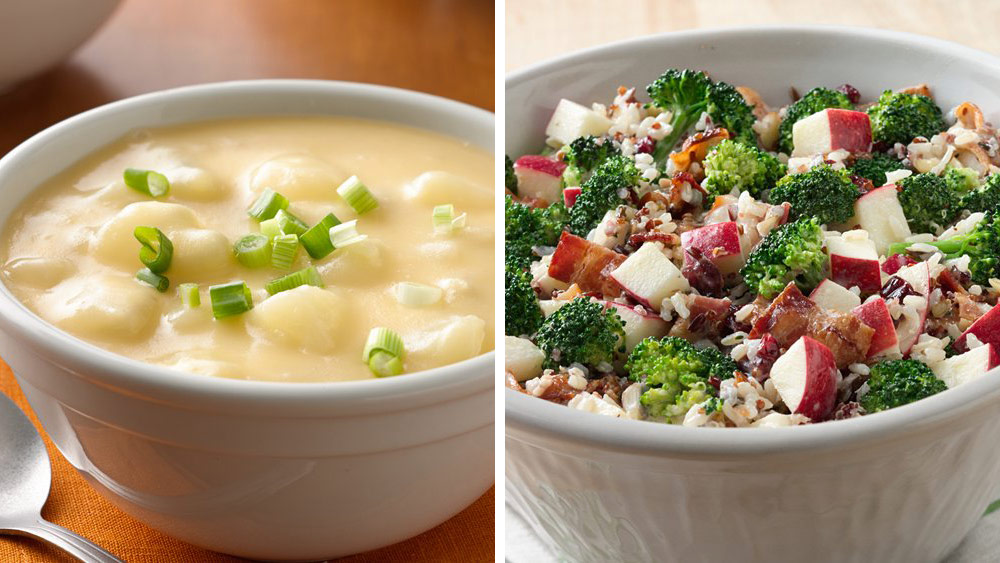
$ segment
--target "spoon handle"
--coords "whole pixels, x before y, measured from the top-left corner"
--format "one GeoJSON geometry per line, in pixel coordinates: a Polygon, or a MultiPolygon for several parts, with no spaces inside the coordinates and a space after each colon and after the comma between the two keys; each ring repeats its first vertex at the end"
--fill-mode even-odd
{"type": "Polygon", "coordinates": [[[85,563],[124,563],[122,560],[90,541],[65,528],[49,522],[41,518],[37,518],[34,523],[15,526],[3,526],[7,529],[33,536],[49,543],[85,563]]]}

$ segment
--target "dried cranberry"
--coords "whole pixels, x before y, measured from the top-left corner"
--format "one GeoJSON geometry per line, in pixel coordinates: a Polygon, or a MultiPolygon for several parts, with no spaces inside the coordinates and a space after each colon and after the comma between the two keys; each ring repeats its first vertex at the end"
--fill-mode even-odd
{"type": "Polygon", "coordinates": [[[916,260],[904,254],[896,254],[886,259],[886,260],[881,267],[882,271],[891,276],[897,272],[900,268],[916,264],[916,260]]]}
{"type": "Polygon", "coordinates": [[[749,363],[749,369],[753,377],[760,382],[765,381],[769,376],[770,370],[780,354],[780,347],[776,339],[771,334],[767,333],[762,336],[758,350],[754,358],[749,363]]]}
{"type": "Polygon", "coordinates": [[[855,175],[850,175],[850,179],[858,188],[861,194],[865,194],[875,189],[873,182],[867,178],[861,176],[855,175]]]}
{"type": "Polygon", "coordinates": [[[656,141],[648,136],[641,139],[636,145],[636,152],[646,154],[652,154],[655,149],[656,141]]]}
{"type": "Polygon", "coordinates": [[[908,282],[896,276],[891,276],[883,286],[880,292],[881,297],[887,301],[893,299],[897,299],[900,303],[907,295],[920,295],[908,282]]]}
{"type": "Polygon", "coordinates": [[[689,283],[703,295],[710,296],[721,296],[724,288],[722,274],[714,264],[704,256],[700,249],[692,247],[685,249],[686,256],[691,260],[686,259],[682,269],[682,273],[689,283]]]}
{"type": "Polygon", "coordinates": [[[713,375],[714,376],[709,376],[708,380],[708,384],[715,388],[715,389],[719,389],[721,386],[721,382],[720,378],[717,377],[713,375]]]}
{"type": "Polygon", "coordinates": [[[859,91],[851,85],[845,83],[837,88],[837,90],[843,93],[848,97],[849,101],[853,104],[857,104],[860,100],[861,96],[859,91]]]}
{"type": "Polygon", "coordinates": [[[726,326],[730,332],[742,332],[749,333],[752,329],[752,325],[744,321],[740,321],[736,320],[736,312],[743,306],[738,306],[733,303],[730,307],[729,315],[726,318],[726,326]]]}

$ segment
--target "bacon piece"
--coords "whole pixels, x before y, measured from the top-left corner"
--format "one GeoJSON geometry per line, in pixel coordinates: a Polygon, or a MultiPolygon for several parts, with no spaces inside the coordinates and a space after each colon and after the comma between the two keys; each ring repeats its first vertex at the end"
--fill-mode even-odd
{"type": "Polygon", "coordinates": [[[546,385],[538,397],[545,400],[565,405],[580,392],[569,384],[569,378],[567,374],[563,373],[542,374],[540,385],[546,385]]]}
{"type": "Polygon", "coordinates": [[[692,294],[687,297],[687,305],[689,312],[688,318],[679,318],[674,324],[669,332],[669,336],[681,337],[691,340],[696,340],[718,336],[725,324],[731,312],[731,303],[728,298],[720,299],[692,294]]]}
{"type": "Polygon", "coordinates": [[[622,380],[617,375],[606,375],[599,379],[589,381],[585,391],[589,393],[598,393],[603,396],[608,396],[617,403],[621,404],[622,380]]]}
{"type": "Polygon", "coordinates": [[[670,157],[678,171],[687,171],[692,162],[701,162],[705,157],[710,149],[724,140],[731,138],[730,132],[723,128],[713,128],[705,131],[696,133],[687,138],[682,145],[681,149],[677,152],[670,154],[670,157]]]}
{"type": "Polygon", "coordinates": [[[561,236],[548,270],[548,275],[554,279],[568,283],[576,283],[583,292],[596,292],[612,298],[621,295],[621,287],[609,277],[610,272],[617,268],[626,259],[623,255],[564,231],[561,236]]]}
{"type": "Polygon", "coordinates": [[[526,393],[525,389],[522,387],[515,377],[511,372],[507,371],[505,374],[505,383],[506,387],[521,393],[526,393]]]}

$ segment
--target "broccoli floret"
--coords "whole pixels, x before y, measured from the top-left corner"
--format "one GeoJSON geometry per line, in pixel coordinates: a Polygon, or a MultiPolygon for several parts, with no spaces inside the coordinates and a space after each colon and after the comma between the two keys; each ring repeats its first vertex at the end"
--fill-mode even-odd
{"type": "Polygon", "coordinates": [[[537,332],[536,343],[546,356],[544,365],[547,369],[578,363],[590,366],[597,366],[601,364],[611,364],[620,355],[624,353],[624,324],[612,307],[606,308],[599,303],[584,297],[577,297],[546,318],[537,332]]]}
{"type": "Polygon", "coordinates": [[[793,281],[804,291],[809,291],[821,282],[825,275],[826,256],[823,250],[823,232],[816,218],[802,218],[794,222],[783,225],[770,233],[752,250],[740,272],[749,289],[766,298],[771,298],[781,292],[788,283],[793,281]]]}
{"type": "MultiPolygon", "coordinates": [[[[955,259],[967,254],[970,258],[969,269],[970,276],[975,283],[988,286],[990,278],[1000,278],[1000,215],[996,212],[989,212],[969,233],[938,241],[926,243],[938,248],[944,254],[946,259],[955,259]]],[[[898,243],[890,246],[887,252],[888,256],[905,252],[912,243],[898,243]]]]}
{"type": "Polygon", "coordinates": [[[979,176],[978,172],[969,168],[960,167],[958,168],[949,168],[944,175],[943,178],[949,189],[956,194],[965,194],[974,190],[980,185],[979,176]]]}
{"type": "MultiPolygon", "coordinates": [[[[970,191],[962,196],[959,206],[971,212],[985,212],[996,211],[1000,206],[1000,174],[994,174],[987,177],[982,186],[975,187],[970,191]]],[[[969,170],[974,176],[975,172],[968,169],[961,169],[962,170],[969,170]]],[[[954,170],[960,170],[958,169],[951,169],[949,173],[954,170]]]]}
{"type": "Polygon", "coordinates": [[[505,187],[513,193],[518,194],[518,183],[516,175],[514,171],[514,164],[509,156],[505,155],[505,187]]]}
{"type": "Polygon", "coordinates": [[[666,337],[660,340],[650,337],[640,342],[632,351],[625,366],[630,378],[636,381],[644,380],[649,389],[641,396],[640,401],[652,416],[669,418],[683,416],[693,405],[701,403],[716,394],[715,388],[708,383],[712,375],[721,379],[732,377],[734,371],[738,369],[734,361],[724,354],[714,349],[699,350],[684,338],[666,337]]]}
{"type": "Polygon", "coordinates": [[[764,190],[771,188],[786,172],[786,167],[774,156],[757,148],[725,139],[711,150],[704,160],[705,178],[701,186],[711,194],[716,196],[747,191],[755,198],[759,198],[764,190]]]}
{"type": "Polygon", "coordinates": [[[670,69],[645,88],[655,107],[672,112],[671,133],[657,142],[653,158],[658,162],[663,162],[679,140],[698,120],[703,112],[708,112],[713,122],[727,129],[736,141],[756,146],[756,138],[752,128],[754,121],[752,109],[735,88],[724,82],[714,83],[704,72],[688,70],[670,69]]]}
{"type": "Polygon", "coordinates": [[[882,94],[877,102],[867,110],[871,123],[872,137],[875,142],[890,146],[896,143],[908,144],[916,137],[930,138],[946,128],[941,110],[931,98],[924,95],[887,91],[882,94]]]}
{"type": "Polygon", "coordinates": [[[508,264],[505,268],[505,334],[515,336],[532,335],[537,331],[543,320],[543,315],[538,303],[537,296],[531,285],[531,278],[524,270],[508,264]]]}
{"type": "Polygon", "coordinates": [[[563,177],[565,185],[579,186],[585,179],[587,175],[611,156],[620,155],[620,150],[609,140],[592,136],[584,136],[576,139],[564,148],[564,159],[567,164],[563,177]]]}
{"type": "Polygon", "coordinates": [[[532,249],[535,246],[552,246],[556,244],[568,219],[568,211],[564,204],[557,203],[545,208],[536,208],[516,202],[509,194],[505,200],[505,262],[521,269],[527,268],[534,259],[535,255],[532,249]]]}
{"type": "Polygon", "coordinates": [[[943,391],[947,388],[946,384],[935,376],[932,370],[926,365],[916,360],[890,360],[877,363],[871,367],[868,382],[869,391],[858,400],[861,405],[868,413],[881,411],[908,404],[943,391]]]}
{"type": "Polygon", "coordinates": [[[884,153],[873,153],[870,158],[858,158],[849,169],[850,174],[862,177],[870,180],[875,187],[880,187],[886,184],[886,173],[906,168],[899,159],[884,153]]]}
{"type": "Polygon", "coordinates": [[[791,203],[791,213],[793,217],[816,217],[821,224],[839,223],[847,221],[854,213],[854,203],[861,194],[857,186],[852,182],[848,173],[843,170],[835,170],[826,164],[821,164],[804,173],[783,177],[769,193],[769,201],[774,204],[785,202],[791,203]]]}
{"type": "Polygon", "coordinates": [[[630,189],[638,183],[640,173],[631,159],[621,155],[615,155],[608,158],[594,170],[590,178],[583,184],[581,192],[570,209],[568,227],[571,232],[583,237],[598,224],[608,210],[616,208],[623,201],[618,191],[622,189],[630,189]]]}
{"type": "Polygon", "coordinates": [[[779,126],[779,150],[787,154],[791,154],[793,147],[792,133],[794,124],[798,121],[813,114],[828,108],[853,109],[853,106],[848,96],[842,92],[828,88],[818,87],[812,89],[799,99],[787,107],[786,113],[779,126]]]}
{"type": "Polygon", "coordinates": [[[948,188],[945,180],[933,174],[925,173],[910,176],[899,181],[898,185],[901,190],[898,197],[899,201],[911,230],[915,233],[935,233],[937,227],[945,227],[956,215],[959,210],[959,204],[958,196],[948,188]]]}

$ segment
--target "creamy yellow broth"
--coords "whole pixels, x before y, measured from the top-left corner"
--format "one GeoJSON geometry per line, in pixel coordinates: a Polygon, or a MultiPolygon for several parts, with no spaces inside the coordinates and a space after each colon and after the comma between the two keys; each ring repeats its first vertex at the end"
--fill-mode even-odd
{"type": "Polygon", "coordinates": [[[2,280],[21,301],[44,319],[78,337],[124,356],[193,372],[233,378],[304,381],[352,380],[374,377],[360,358],[370,328],[384,326],[400,332],[406,345],[405,370],[411,372],[448,364],[492,350],[494,315],[494,202],[492,154],[454,139],[393,124],[338,117],[277,117],[217,121],[137,132],[93,154],[46,183],[16,210],[2,235],[2,280]],[[370,238],[313,261],[302,248],[290,271],[244,267],[233,258],[232,243],[260,227],[245,212],[263,188],[271,188],[291,200],[289,210],[311,225],[331,211],[342,221],[358,219],[358,230],[370,238]],[[174,242],[174,256],[166,275],[171,286],[164,294],[134,279],[141,244],[131,234],[138,225],[156,226],[174,242]],[[214,320],[207,286],[237,280],[244,280],[252,289],[255,307],[241,316],[214,320]],[[169,195],[155,200],[124,185],[122,174],[127,166],[162,171],[172,182],[169,195]],[[342,180],[356,174],[378,199],[379,209],[359,216],[335,193],[342,180]],[[313,264],[318,268],[327,287],[304,286],[269,297],[264,287],[268,281],[313,264]],[[398,303],[392,288],[404,280],[443,288],[443,298],[434,305],[411,307],[398,303]],[[434,234],[431,218],[433,206],[448,203],[467,216],[467,227],[450,235],[434,234]],[[185,309],[175,288],[186,281],[201,284],[201,307],[185,309]]]}

